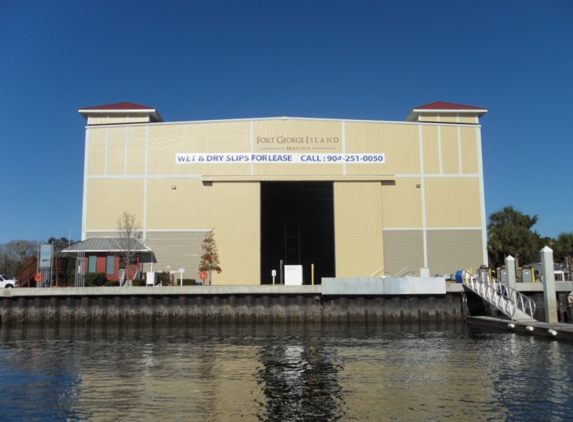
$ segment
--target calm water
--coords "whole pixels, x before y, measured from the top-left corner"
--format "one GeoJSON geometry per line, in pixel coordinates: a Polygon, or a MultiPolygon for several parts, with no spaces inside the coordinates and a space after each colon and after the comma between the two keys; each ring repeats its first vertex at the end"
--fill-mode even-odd
{"type": "Polygon", "coordinates": [[[250,420],[382,420],[573,420],[573,344],[534,338],[509,333],[469,331],[461,325],[274,324],[270,323],[212,324],[195,326],[110,326],[94,325],[47,327],[2,326],[0,330],[0,420],[202,420],[209,421],[250,420]]]}

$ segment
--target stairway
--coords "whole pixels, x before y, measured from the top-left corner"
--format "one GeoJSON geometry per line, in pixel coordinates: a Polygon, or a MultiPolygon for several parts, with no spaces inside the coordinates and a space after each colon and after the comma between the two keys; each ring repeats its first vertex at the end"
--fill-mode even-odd
{"type": "Polygon", "coordinates": [[[26,259],[25,266],[13,277],[19,281],[19,287],[36,287],[36,284],[34,280],[34,277],[38,270],[36,258],[32,257],[26,259]]]}
{"type": "Polygon", "coordinates": [[[505,284],[498,281],[494,278],[485,273],[480,273],[480,275],[475,275],[463,269],[462,274],[462,282],[465,288],[471,291],[481,297],[485,301],[509,318],[518,322],[535,321],[533,315],[535,314],[536,306],[535,302],[531,299],[505,284]]]}

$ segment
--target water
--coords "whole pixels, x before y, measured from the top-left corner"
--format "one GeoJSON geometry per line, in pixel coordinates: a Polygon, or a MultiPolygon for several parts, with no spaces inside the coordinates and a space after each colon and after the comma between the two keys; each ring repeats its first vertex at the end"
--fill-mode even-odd
{"type": "Polygon", "coordinates": [[[150,325],[146,326],[94,325],[68,326],[3,326],[0,330],[0,420],[117,420],[278,421],[341,420],[345,421],[506,420],[573,420],[573,344],[501,332],[481,332],[468,329],[460,324],[435,325],[280,323],[217,323],[176,326],[150,325]]]}

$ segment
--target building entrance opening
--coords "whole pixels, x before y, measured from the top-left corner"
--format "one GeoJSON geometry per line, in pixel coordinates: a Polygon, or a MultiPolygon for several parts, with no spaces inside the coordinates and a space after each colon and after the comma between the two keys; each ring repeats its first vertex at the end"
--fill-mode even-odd
{"type": "Polygon", "coordinates": [[[272,269],[277,271],[275,282],[279,283],[280,265],[282,260],[283,265],[303,265],[303,284],[312,284],[311,268],[314,263],[314,282],[319,285],[322,277],[335,277],[334,216],[333,182],[261,182],[261,284],[272,284],[272,269]]]}

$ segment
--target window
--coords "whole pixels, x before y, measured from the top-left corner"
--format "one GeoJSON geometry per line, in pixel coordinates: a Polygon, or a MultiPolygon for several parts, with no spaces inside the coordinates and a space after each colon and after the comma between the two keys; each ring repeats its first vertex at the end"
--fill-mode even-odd
{"type": "Polygon", "coordinates": [[[89,256],[88,272],[93,273],[95,273],[97,269],[97,256],[89,256]]]}
{"type": "Polygon", "coordinates": [[[106,259],[106,273],[107,275],[111,275],[115,274],[115,256],[107,256],[106,259]]]}

